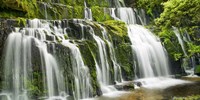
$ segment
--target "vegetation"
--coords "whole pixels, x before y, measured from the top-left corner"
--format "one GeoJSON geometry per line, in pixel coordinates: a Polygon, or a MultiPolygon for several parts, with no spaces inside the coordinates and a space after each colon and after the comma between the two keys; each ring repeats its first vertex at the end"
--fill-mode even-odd
{"type": "MultiPolygon", "coordinates": [[[[156,35],[158,35],[169,54],[171,59],[172,57],[174,61],[180,61],[180,59],[193,56],[200,52],[200,0],[135,0],[125,0],[126,4],[132,7],[136,7],[138,9],[144,9],[149,17],[151,21],[148,27],[154,31],[156,35]],[[187,33],[192,39],[185,42],[186,47],[186,51],[189,56],[185,56],[180,45],[178,40],[173,31],[172,26],[177,27],[179,30],[182,37],[187,33]]],[[[84,4],[84,0],[0,0],[0,18],[8,19],[9,18],[16,19],[18,26],[22,27],[26,26],[26,18],[36,18],[52,20],[65,19],[71,19],[75,18],[80,19],[84,19],[84,11],[85,7],[84,4]]],[[[105,11],[105,7],[108,7],[108,2],[105,0],[85,0],[88,7],[91,8],[93,15],[93,22],[84,21],[83,24],[90,26],[94,29],[96,35],[103,37],[101,33],[101,28],[97,25],[101,24],[107,30],[109,39],[113,43],[116,54],[117,61],[122,69],[123,78],[126,80],[132,80],[135,74],[133,70],[134,61],[133,55],[130,44],[130,41],[128,37],[126,24],[124,22],[120,21],[113,20],[111,16],[105,11]]],[[[82,37],[81,30],[82,26],[71,21],[66,24],[72,29],[66,29],[67,35],[64,37],[73,40],[77,43],[78,47],[81,48],[81,52],[84,62],[90,70],[91,80],[93,90],[92,91],[94,95],[98,94],[100,87],[97,78],[95,64],[95,58],[99,58],[97,45],[93,39],[91,34],[87,27],[83,27],[86,40],[79,41],[82,37]]],[[[72,66],[69,62],[71,61],[69,48],[65,47],[58,43],[55,48],[58,61],[64,74],[65,80],[65,85],[69,87],[69,92],[73,93],[75,83],[74,82],[72,70],[72,66]]],[[[42,86],[38,86],[42,84],[42,75],[40,67],[41,63],[37,58],[39,54],[33,53],[35,56],[33,60],[34,66],[33,80],[27,80],[28,91],[32,91],[30,95],[34,98],[34,96],[43,96],[46,92],[42,86]]],[[[200,73],[200,66],[198,65],[195,70],[196,73],[200,73]]],[[[111,60],[108,56],[109,60],[108,61],[110,66],[113,67],[111,60]]],[[[185,97],[189,99],[192,98],[199,98],[199,96],[194,96],[190,97],[185,97]]],[[[109,72],[113,74],[113,68],[109,72]]],[[[55,38],[60,42],[62,40],[55,38]]],[[[183,98],[174,98],[178,100],[183,98]]],[[[106,55],[110,55],[108,51],[108,54],[106,55]]]]}
{"type": "Polygon", "coordinates": [[[135,5],[135,7],[140,9],[144,9],[147,13],[152,19],[152,20],[157,17],[159,17],[159,15],[163,10],[162,4],[166,1],[168,0],[153,0],[155,1],[149,0],[136,0],[135,5]]]}
{"type": "Polygon", "coordinates": [[[178,42],[178,40],[173,31],[172,26],[177,27],[179,30],[182,36],[187,32],[191,38],[192,41],[185,43],[187,52],[189,56],[189,57],[197,53],[200,53],[198,49],[199,49],[199,42],[200,44],[199,38],[200,30],[199,32],[200,26],[200,5],[200,1],[198,0],[192,0],[194,1],[188,0],[157,0],[153,1],[149,0],[136,0],[134,6],[141,9],[145,9],[148,16],[149,15],[151,19],[151,21],[149,27],[160,37],[167,50],[170,55],[170,57],[174,59],[174,60],[178,60],[185,56],[184,55],[178,42]],[[152,19],[157,18],[154,20],[152,19]]]}
{"type": "Polygon", "coordinates": [[[181,97],[174,97],[173,100],[199,100],[200,99],[200,95],[195,95],[193,96],[181,97]]]}

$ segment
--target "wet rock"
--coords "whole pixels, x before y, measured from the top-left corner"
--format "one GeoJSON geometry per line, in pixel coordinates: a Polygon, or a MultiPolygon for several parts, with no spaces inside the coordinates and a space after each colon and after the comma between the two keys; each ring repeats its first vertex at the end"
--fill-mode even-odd
{"type": "Polygon", "coordinates": [[[7,20],[3,19],[0,19],[0,58],[2,55],[3,51],[6,40],[8,36],[12,31],[13,29],[14,31],[13,27],[18,26],[19,26],[17,20],[13,20],[11,19],[7,20]]]}
{"type": "Polygon", "coordinates": [[[142,83],[140,82],[134,82],[134,84],[135,84],[139,87],[143,86],[142,85],[142,83]]]}
{"type": "Polygon", "coordinates": [[[125,82],[127,83],[123,83],[115,84],[114,87],[118,90],[123,90],[127,91],[134,90],[134,82],[125,82]]]}
{"type": "Polygon", "coordinates": [[[96,90],[97,96],[101,96],[103,94],[100,88],[99,88],[96,90]]]}

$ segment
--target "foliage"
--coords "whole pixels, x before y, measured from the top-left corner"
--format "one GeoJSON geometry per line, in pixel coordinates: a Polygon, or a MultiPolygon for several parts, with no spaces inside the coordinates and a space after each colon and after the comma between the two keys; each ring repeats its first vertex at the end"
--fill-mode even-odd
{"type": "Polygon", "coordinates": [[[193,55],[197,53],[200,53],[200,46],[198,45],[196,45],[192,43],[188,43],[189,47],[189,50],[188,50],[191,56],[192,55],[193,55]]]}
{"type": "Polygon", "coordinates": [[[194,96],[181,97],[173,97],[173,100],[199,100],[200,99],[200,95],[192,95],[194,96]]]}
{"type": "Polygon", "coordinates": [[[198,65],[195,67],[195,71],[193,71],[197,74],[200,74],[200,65],[198,65]]]}
{"type": "Polygon", "coordinates": [[[164,5],[163,6],[164,10],[161,14],[160,17],[155,20],[155,25],[158,27],[154,28],[154,32],[156,32],[158,36],[160,36],[167,50],[174,59],[176,60],[180,59],[183,55],[183,52],[181,52],[181,49],[177,39],[171,27],[173,26],[177,27],[180,31],[180,33],[185,33],[182,31],[187,31],[193,41],[191,43],[187,43],[186,48],[187,52],[191,53],[188,55],[192,55],[196,53],[199,53],[198,47],[199,43],[198,39],[195,37],[198,37],[200,33],[199,29],[200,27],[199,25],[200,21],[199,17],[200,15],[200,1],[198,0],[170,0],[162,4],[164,5]]]}
{"type": "MultiPolygon", "coordinates": [[[[0,11],[1,9],[0,16],[2,18],[15,18],[19,17],[30,18],[40,18],[45,19],[46,17],[46,12],[48,17],[47,19],[60,19],[69,18],[67,19],[76,18],[84,18],[84,0],[57,0],[59,1],[55,0],[1,0],[0,3],[0,11]]],[[[108,7],[108,2],[105,0],[86,0],[86,2],[87,6],[92,7],[93,7],[98,11],[93,11],[93,13],[96,13],[99,14],[94,17],[99,21],[103,19],[102,18],[106,19],[110,17],[107,15],[104,16],[98,19],[98,15],[102,15],[103,12],[104,14],[104,7],[108,7]]]]}
{"type": "Polygon", "coordinates": [[[113,33],[120,36],[126,36],[127,34],[127,28],[124,22],[120,21],[113,20],[109,20],[102,23],[105,24],[106,28],[109,28],[107,29],[113,32],[111,33],[113,33]]]}
{"type": "Polygon", "coordinates": [[[38,8],[37,10],[37,3],[36,5],[37,1],[35,0],[3,0],[1,5],[5,6],[5,8],[7,8],[23,12],[26,12],[26,15],[25,16],[29,18],[34,18],[36,17],[38,13],[37,14],[38,10],[37,12],[38,8]]]}
{"type": "Polygon", "coordinates": [[[153,0],[155,1],[149,0],[137,0],[135,1],[136,3],[135,4],[136,8],[141,8],[146,10],[144,11],[146,11],[148,15],[150,15],[153,19],[159,16],[159,15],[163,10],[162,3],[163,3],[168,0],[153,0]]]}
{"type": "Polygon", "coordinates": [[[199,22],[200,24],[200,1],[198,0],[170,0],[164,3],[164,10],[162,14],[159,16],[161,17],[156,20],[156,24],[159,25],[163,26],[168,27],[174,26],[179,27],[196,26],[199,22]]]}
{"type": "Polygon", "coordinates": [[[98,82],[97,81],[97,77],[95,63],[95,55],[96,57],[95,53],[97,52],[95,52],[97,49],[97,47],[93,41],[87,40],[79,43],[78,42],[79,48],[82,50],[80,51],[85,64],[86,64],[89,69],[91,78],[91,82],[93,89],[93,94],[96,95],[97,93],[97,91],[100,87],[98,82]]]}
{"type": "Polygon", "coordinates": [[[102,7],[96,6],[95,6],[91,7],[91,8],[93,16],[93,20],[98,22],[107,21],[105,20],[110,20],[111,18],[112,17],[108,14],[104,12],[104,8],[102,7]]]}
{"type": "Polygon", "coordinates": [[[120,65],[122,69],[123,78],[126,80],[132,80],[133,76],[134,78],[134,75],[133,64],[134,66],[133,61],[133,56],[131,47],[129,43],[122,43],[120,44],[115,48],[117,61],[120,65]]]}

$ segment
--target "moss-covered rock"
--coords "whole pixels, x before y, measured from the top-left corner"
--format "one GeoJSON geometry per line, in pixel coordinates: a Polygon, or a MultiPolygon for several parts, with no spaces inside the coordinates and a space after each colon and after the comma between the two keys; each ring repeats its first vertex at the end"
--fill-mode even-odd
{"type": "MultiPolygon", "coordinates": [[[[70,19],[75,18],[84,18],[84,9],[85,7],[84,0],[42,0],[2,0],[0,6],[1,4],[0,11],[1,9],[0,16],[2,18],[15,18],[20,17],[29,18],[33,18],[52,19],[62,19],[66,18],[70,19]]],[[[108,6],[108,4],[106,0],[86,0],[86,4],[90,7],[96,6],[94,7],[96,11],[96,12],[94,11],[96,15],[96,13],[100,14],[100,12],[104,14],[103,9],[108,6]],[[97,8],[99,9],[96,9],[97,8]]],[[[94,18],[98,20],[102,20],[103,17],[101,17],[97,19],[97,17],[94,18]]],[[[105,18],[108,18],[108,15],[106,15],[105,18]]]]}
{"type": "Polygon", "coordinates": [[[119,36],[124,37],[122,36],[127,36],[127,28],[125,23],[121,21],[113,20],[109,20],[102,23],[106,25],[104,26],[108,29],[106,30],[109,30],[113,33],[119,36]]]}
{"type": "Polygon", "coordinates": [[[97,77],[96,66],[95,66],[96,64],[95,63],[96,51],[98,48],[96,44],[95,45],[94,41],[91,41],[88,40],[78,43],[79,45],[79,49],[80,47],[81,52],[84,62],[87,66],[89,68],[90,74],[92,79],[90,80],[92,84],[93,90],[93,96],[98,95],[102,95],[102,94],[99,83],[98,84],[97,77]]]}
{"type": "Polygon", "coordinates": [[[195,67],[194,73],[200,76],[200,65],[198,65],[196,66],[195,67]]]}
{"type": "Polygon", "coordinates": [[[132,49],[130,45],[130,43],[124,43],[120,44],[115,48],[117,61],[121,67],[122,71],[123,78],[126,80],[131,80],[135,77],[134,74],[135,76],[134,67],[133,69],[134,65],[134,61],[133,56],[132,49]]]}
{"type": "Polygon", "coordinates": [[[91,8],[93,16],[93,20],[99,22],[106,21],[112,19],[110,15],[107,13],[105,11],[106,8],[101,7],[97,6],[92,6],[91,8]]]}
{"type": "Polygon", "coordinates": [[[134,66],[133,60],[134,62],[132,50],[130,44],[131,46],[131,44],[130,40],[128,36],[126,24],[124,22],[120,21],[113,20],[109,20],[104,22],[103,23],[104,27],[106,28],[107,32],[112,43],[114,44],[115,52],[116,57],[117,61],[121,67],[122,71],[123,78],[126,80],[132,80],[134,76],[134,71],[133,64],[134,66]]]}

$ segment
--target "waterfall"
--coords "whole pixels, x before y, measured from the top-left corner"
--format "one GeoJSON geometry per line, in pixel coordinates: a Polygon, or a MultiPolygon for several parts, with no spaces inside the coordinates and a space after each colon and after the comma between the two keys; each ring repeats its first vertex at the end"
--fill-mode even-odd
{"type": "Polygon", "coordinates": [[[84,7],[85,5],[84,11],[85,19],[87,20],[91,20],[92,22],[92,12],[90,8],[88,8],[86,2],[84,0],[84,7]]]}
{"type": "Polygon", "coordinates": [[[92,27],[90,25],[90,32],[93,37],[97,43],[99,52],[99,57],[100,61],[98,62],[96,62],[97,69],[99,69],[97,73],[98,77],[97,75],[98,80],[101,85],[109,85],[110,83],[110,78],[111,76],[109,71],[110,69],[107,59],[107,54],[105,42],[99,37],[95,35],[95,33],[92,27]]]}
{"type": "Polygon", "coordinates": [[[63,40],[62,44],[70,48],[71,52],[72,60],[72,65],[74,74],[75,86],[75,92],[76,96],[75,99],[77,100],[81,98],[89,98],[90,92],[91,94],[90,90],[91,92],[90,76],[88,67],[85,65],[84,64],[83,60],[81,56],[81,54],[78,47],[74,44],[70,43],[69,40],[63,40]]]}
{"type": "MultiPolygon", "coordinates": [[[[62,81],[62,76],[60,72],[59,73],[59,68],[54,57],[47,51],[47,44],[43,42],[46,38],[44,32],[40,32],[45,30],[42,30],[38,29],[33,26],[30,27],[32,28],[26,28],[19,30],[16,29],[17,31],[10,34],[8,38],[7,43],[5,58],[5,63],[4,67],[5,71],[4,70],[5,82],[5,87],[10,87],[10,89],[6,89],[5,91],[12,95],[12,99],[19,100],[26,100],[30,97],[27,93],[30,84],[27,84],[33,81],[33,71],[32,71],[34,66],[32,66],[32,44],[35,44],[39,50],[40,54],[41,68],[43,70],[44,88],[49,92],[47,93],[48,97],[50,97],[54,96],[62,91],[64,91],[65,87],[62,81]]],[[[34,25],[38,25],[37,21],[34,21],[34,25]]]]}
{"type": "Polygon", "coordinates": [[[55,99],[59,99],[66,100],[68,97],[68,88],[64,81],[64,74],[54,56],[56,51],[55,49],[54,42],[56,42],[56,38],[62,40],[62,44],[70,49],[71,60],[71,64],[73,69],[74,85],[74,91],[73,95],[75,100],[82,98],[89,98],[92,94],[92,90],[90,82],[90,77],[89,70],[86,65],[85,66],[78,47],[74,44],[69,42],[69,40],[65,40],[64,35],[66,35],[66,30],[61,28],[61,21],[56,21],[57,25],[55,26],[48,22],[44,20],[33,19],[28,21],[28,26],[24,28],[15,28],[16,31],[13,31],[9,36],[7,40],[6,47],[5,51],[6,51],[5,57],[4,70],[4,85],[5,89],[3,91],[0,96],[4,96],[8,99],[15,100],[28,100],[32,98],[29,91],[31,87],[30,86],[34,80],[34,74],[36,69],[42,73],[42,82],[41,87],[47,92],[40,98],[44,98],[50,100],[55,99]],[[36,66],[39,68],[35,68],[35,65],[33,65],[33,61],[37,58],[40,64],[36,66]],[[33,50],[35,53],[38,49],[38,57],[34,58],[33,50]],[[52,48],[52,54],[49,50],[49,48],[52,48]]]}
{"type": "Polygon", "coordinates": [[[103,39],[105,39],[108,44],[110,55],[110,57],[112,61],[114,69],[114,81],[117,82],[121,82],[123,80],[122,77],[121,68],[119,64],[117,63],[117,59],[116,58],[114,49],[113,45],[110,41],[106,30],[103,26],[99,24],[100,27],[103,35],[103,39]]]}
{"type": "Polygon", "coordinates": [[[140,77],[144,78],[149,77],[161,76],[165,76],[169,75],[168,62],[167,57],[161,43],[157,37],[153,35],[150,31],[141,26],[137,25],[129,25],[128,28],[128,34],[132,44],[132,48],[136,55],[138,65],[140,74],[140,77]]]}
{"type": "Polygon", "coordinates": [[[114,19],[118,19],[114,17],[117,16],[120,20],[125,22],[127,25],[128,31],[128,35],[131,41],[132,45],[131,44],[132,50],[135,55],[137,66],[134,66],[136,70],[135,69],[136,72],[134,73],[137,73],[137,68],[139,71],[139,77],[138,75],[135,77],[145,78],[150,77],[163,76],[167,76],[169,75],[169,71],[168,58],[164,48],[163,47],[159,39],[148,30],[144,28],[144,27],[140,25],[135,25],[139,22],[145,24],[143,21],[144,20],[145,22],[145,18],[142,18],[135,13],[132,8],[116,8],[117,12],[116,15],[113,15],[116,13],[112,13],[114,12],[112,8],[111,11],[111,15],[114,19]]]}
{"type": "Polygon", "coordinates": [[[119,7],[121,8],[110,8],[108,9],[111,17],[116,20],[120,20],[126,23],[127,24],[137,24],[135,23],[145,25],[147,24],[147,21],[144,10],[142,9],[139,10],[131,8],[127,8],[123,7],[124,8],[119,7]]]}
{"type": "Polygon", "coordinates": [[[186,49],[185,51],[185,46],[180,33],[178,29],[175,27],[173,27],[173,30],[175,34],[178,39],[179,43],[180,44],[184,54],[184,56],[187,56],[186,49]]]}
{"type": "Polygon", "coordinates": [[[108,0],[109,3],[111,7],[123,7],[121,6],[125,7],[125,5],[124,0],[108,0]]]}
{"type": "Polygon", "coordinates": [[[186,30],[185,32],[185,36],[181,34],[179,30],[177,30],[179,29],[173,26],[172,29],[173,27],[173,32],[174,32],[177,38],[182,50],[184,54],[185,59],[184,57],[182,60],[182,66],[187,74],[191,76],[195,75],[194,74],[194,70],[196,65],[195,58],[196,57],[193,57],[187,58],[188,54],[187,54],[185,46],[184,41],[187,42],[191,41],[189,34],[188,34],[186,30]]]}
{"type": "Polygon", "coordinates": [[[117,17],[128,24],[135,24],[136,22],[136,17],[134,16],[136,16],[132,8],[119,8],[115,9],[117,10],[117,17]]]}
{"type": "Polygon", "coordinates": [[[107,57],[107,53],[105,45],[105,42],[100,38],[94,34],[93,33],[93,37],[97,43],[99,51],[100,61],[100,65],[102,70],[102,74],[100,75],[104,76],[100,79],[102,83],[102,84],[109,85],[110,81],[110,77],[109,70],[110,69],[108,64],[107,57]]]}

